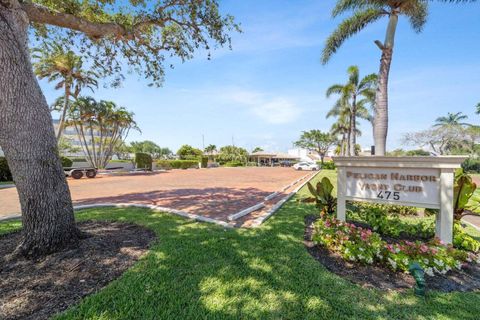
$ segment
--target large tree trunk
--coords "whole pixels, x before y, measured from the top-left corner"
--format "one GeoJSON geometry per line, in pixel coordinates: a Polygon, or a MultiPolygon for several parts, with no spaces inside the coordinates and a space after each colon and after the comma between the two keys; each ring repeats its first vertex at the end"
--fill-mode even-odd
{"type": "Polygon", "coordinates": [[[382,52],[380,63],[380,68],[378,78],[378,84],[376,93],[375,104],[374,129],[375,155],[384,156],[386,152],[386,145],[388,130],[388,83],[390,68],[392,60],[395,34],[396,28],[398,21],[398,16],[391,13],[388,27],[387,29],[385,43],[380,45],[382,52]]]}
{"type": "Polygon", "coordinates": [[[0,142],[11,170],[18,192],[22,210],[23,238],[16,252],[31,256],[36,256],[52,252],[77,241],[80,235],[75,223],[70,194],[58,155],[56,138],[48,106],[34,75],[30,60],[27,35],[28,19],[16,0],[0,1],[0,142]]]}

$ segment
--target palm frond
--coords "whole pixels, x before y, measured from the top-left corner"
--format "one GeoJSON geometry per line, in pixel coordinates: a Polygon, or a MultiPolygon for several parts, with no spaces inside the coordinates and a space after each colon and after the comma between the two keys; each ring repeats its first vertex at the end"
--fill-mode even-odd
{"type": "Polygon", "coordinates": [[[354,13],[354,15],[349,18],[345,19],[329,37],[326,42],[322,55],[321,60],[323,64],[327,63],[332,55],[336,52],[343,43],[343,42],[363,29],[368,25],[374,22],[382,17],[386,13],[382,10],[378,9],[367,9],[363,11],[358,11],[354,13]]]}

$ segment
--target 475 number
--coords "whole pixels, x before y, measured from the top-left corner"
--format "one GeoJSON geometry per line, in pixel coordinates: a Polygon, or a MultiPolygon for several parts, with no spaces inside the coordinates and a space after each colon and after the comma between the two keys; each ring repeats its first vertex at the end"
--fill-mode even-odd
{"type": "Polygon", "coordinates": [[[385,191],[381,191],[377,194],[377,198],[387,200],[391,200],[389,199],[396,200],[400,200],[400,193],[398,192],[385,191]]]}

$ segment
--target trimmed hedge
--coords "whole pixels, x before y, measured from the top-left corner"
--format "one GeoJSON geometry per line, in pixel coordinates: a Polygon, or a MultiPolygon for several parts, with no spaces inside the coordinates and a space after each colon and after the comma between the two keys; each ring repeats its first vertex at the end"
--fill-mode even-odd
{"type": "Polygon", "coordinates": [[[66,157],[61,157],[61,159],[62,167],[66,168],[67,167],[72,167],[73,163],[74,162],[70,159],[66,157]]]}
{"type": "Polygon", "coordinates": [[[198,168],[199,161],[195,160],[160,160],[156,162],[158,168],[169,170],[172,169],[181,169],[198,168]]]}
{"type": "Polygon", "coordinates": [[[245,166],[245,163],[238,161],[230,161],[232,162],[227,162],[223,165],[226,167],[241,167],[245,166]]]}
{"type": "Polygon", "coordinates": [[[322,166],[321,162],[316,162],[320,165],[321,169],[326,170],[335,170],[336,168],[335,163],[332,161],[325,161],[322,166]]]}
{"type": "Polygon", "coordinates": [[[145,169],[151,171],[152,171],[152,160],[153,162],[151,155],[146,153],[135,153],[135,164],[137,169],[145,169]]]}
{"type": "Polygon", "coordinates": [[[203,168],[207,168],[208,166],[208,160],[209,160],[207,156],[203,156],[200,158],[201,166],[203,168]]]}
{"type": "Polygon", "coordinates": [[[12,181],[13,179],[11,172],[8,165],[7,161],[5,157],[0,157],[0,181],[12,181]]]}
{"type": "Polygon", "coordinates": [[[480,159],[476,158],[467,158],[462,164],[462,168],[463,168],[465,172],[472,173],[480,173],[480,159]]]}

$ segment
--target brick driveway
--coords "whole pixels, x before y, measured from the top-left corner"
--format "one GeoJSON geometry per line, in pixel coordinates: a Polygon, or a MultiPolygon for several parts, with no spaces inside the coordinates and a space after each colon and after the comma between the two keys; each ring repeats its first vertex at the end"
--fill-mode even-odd
{"type": "MultiPolygon", "coordinates": [[[[280,190],[285,186],[307,174],[307,172],[296,171],[291,168],[253,168],[224,168],[177,170],[165,172],[143,174],[132,174],[121,176],[100,176],[94,179],[68,180],[74,204],[79,205],[99,203],[132,203],[151,204],[189,212],[225,221],[227,216],[261,202],[265,196],[280,190]]],[[[21,212],[15,187],[7,189],[0,189],[0,218],[21,212]]]]}

